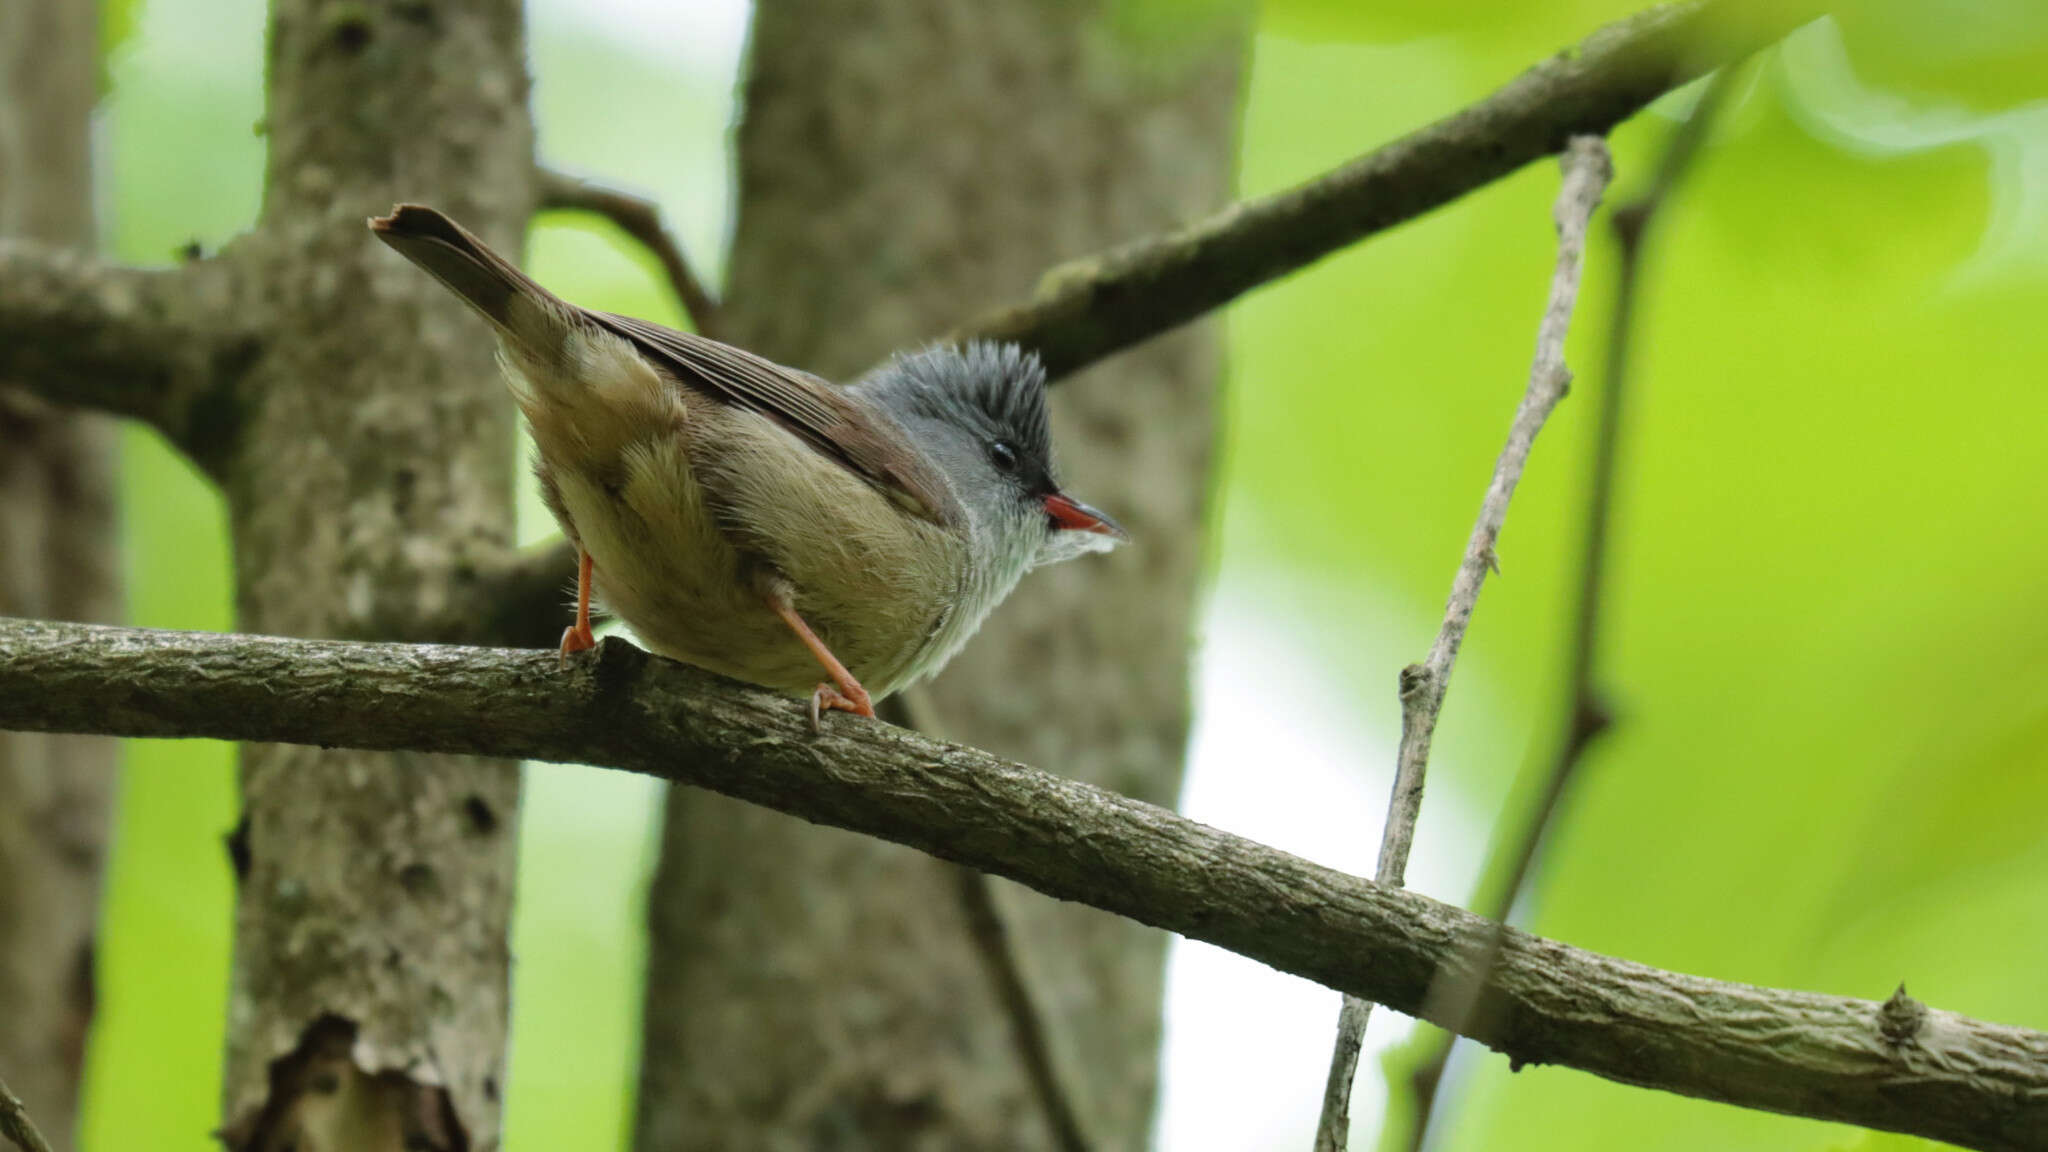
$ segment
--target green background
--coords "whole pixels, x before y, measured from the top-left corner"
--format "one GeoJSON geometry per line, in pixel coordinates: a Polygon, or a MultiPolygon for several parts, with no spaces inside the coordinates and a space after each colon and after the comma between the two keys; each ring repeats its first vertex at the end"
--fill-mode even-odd
{"type": "MultiPolygon", "coordinates": [[[[2032,4],[1892,4],[1804,34],[1750,67],[1654,242],[1624,449],[1603,671],[1620,723],[1588,760],[1521,919],[1542,934],[1647,963],[1728,980],[1881,998],[1899,983],[1941,1008],[2048,1030],[2048,674],[2044,354],[2048,354],[2048,35],[2032,4]]],[[[1215,619],[1293,617],[1267,642],[1348,690],[1360,726],[1395,730],[1394,670],[1423,653],[1527,367],[1551,263],[1555,165],[1543,163],[1233,306],[1215,619]],[[1247,599],[1281,584],[1309,591],[1282,604],[1247,599]]],[[[85,1138],[90,1148],[213,1148],[232,893],[223,838],[235,813],[229,748],[205,742],[129,744],[100,961],[102,1016],[92,1044],[85,1138]]],[[[625,1147],[635,1044],[640,906],[658,796],[646,783],[584,768],[533,768],[522,834],[510,1149],[625,1147]]],[[[1453,684],[1418,842],[1441,872],[1469,877],[1486,850],[1482,828],[1522,796],[1561,716],[1562,640],[1615,251],[1600,232],[1568,351],[1579,383],[1539,442],[1453,684]]],[[[1607,2],[1349,4],[1288,0],[1261,11],[1241,143],[1244,194],[1280,188],[1459,107],[1628,7],[1607,2]]],[[[261,167],[261,11],[221,0],[139,0],[113,12],[101,150],[104,235],[121,258],[161,263],[189,239],[214,248],[254,220],[261,167]]],[[[729,193],[725,141],[737,45],[639,45],[545,3],[535,11],[533,62],[542,151],[554,162],[657,192],[701,263],[715,268],[729,193]]],[[[1465,1056],[1454,1069],[1455,1109],[1440,1146],[1462,1149],[1895,1149],[1927,1145],[1618,1087],[1582,1074],[1465,1056]]],[[[131,620],[157,627],[229,629],[228,547],[218,498],[148,432],[124,439],[123,508],[131,620]]],[[[536,227],[528,253],[539,277],[591,305],[675,320],[648,262],[603,227],[553,218],[536,227]]],[[[1680,93],[1616,133],[1617,198],[1634,194],[1687,97],[1680,93]]],[[[1176,7],[1128,4],[1117,27],[1128,52],[1157,52],[1176,7]]],[[[1338,771],[1383,776],[1391,749],[1328,747],[1338,771]]],[[[1299,1149],[1312,1115],[1275,1126],[1267,1146],[1299,1149]]],[[[1377,835],[1377,807],[1356,814],[1361,860],[1377,835]]],[[[525,535],[551,531],[528,506],[525,535]]],[[[1431,893],[1467,902],[1463,882],[1431,893]]]]}

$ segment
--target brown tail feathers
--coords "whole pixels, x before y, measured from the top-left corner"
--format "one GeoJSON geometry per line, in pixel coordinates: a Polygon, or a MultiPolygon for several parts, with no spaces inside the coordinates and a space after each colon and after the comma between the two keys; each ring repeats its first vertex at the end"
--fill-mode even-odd
{"type": "Polygon", "coordinates": [[[371,218],[367,224],[378,238],[446,286],[508,337],[532,353],[545,357],[560,350],[574,307],[559,299],[450,218],[433,208],[400,203],[387,216],[371,218]]]}

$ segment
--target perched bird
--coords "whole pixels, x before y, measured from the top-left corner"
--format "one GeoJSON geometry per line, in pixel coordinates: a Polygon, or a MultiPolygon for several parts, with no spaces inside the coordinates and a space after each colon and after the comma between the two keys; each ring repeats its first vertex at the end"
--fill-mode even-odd
{"type": "Polygon", "coordinates": [[[496,329],[502,371],[539,447],[536,468],[548,506],[580,554],[576,623],[563,633],[562,656],[594,646],[588,612],[593,594],[658,653],[745,681],[810,697],[814,725],[825,708],[873,716],[872,702],[942,668],[1029,568],[1112,547],[1126,537],[1111,518],[1062,492],[1053,473],[1044,370],[1035,356],[1012,345],[976,343],[903,355],[847,388],[704,337],[569,304],[547,291],[446,216],[428,207],[402,205],[368,225],[379,238],[448,287],[496,329]]]}

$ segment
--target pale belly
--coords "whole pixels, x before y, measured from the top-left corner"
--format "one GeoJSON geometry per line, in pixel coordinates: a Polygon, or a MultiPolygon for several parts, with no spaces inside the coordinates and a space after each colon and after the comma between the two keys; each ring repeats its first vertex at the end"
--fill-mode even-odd
{"type": "Polygon", "coordinates": [[[915,677],[934,644],[950,637],[966,547],[953,533],[903,513],[869,484],[764,421],[721,413],[684,431],[635,444],[622,453],[621,481],[610,487],[577,472],[554,468],[550,475],[567,527],[593,559],[596,597],[653,651],[730,677],[792,693],[806,693],[826,677],[816,658],[767,604],[764,588],[772,573],[788,583],[796,611],[877,700],[915,677]],[[750,532],[731,532],[728,522],[752,525],[750,532]]]}

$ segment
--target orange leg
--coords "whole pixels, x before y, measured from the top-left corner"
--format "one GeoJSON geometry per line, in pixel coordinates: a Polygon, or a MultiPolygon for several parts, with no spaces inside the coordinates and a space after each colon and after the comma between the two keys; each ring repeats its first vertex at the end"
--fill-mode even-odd
{"type": "Polygon", "coordinates": [[[819,683],[812,696],[810,714],[814,730],[821,729],[823,711],[842,710],[872,719],[876,716],[868,693],[816,635],[788,601],[787,596],[772,590],[766,596],[769,605],[800,639],[829,674],[833,683],[819,683]]]}
{"type": "Polygon", "coordinates": [[[565,667],[569,654],[594,648],[596,644],[589,618],[589,606],[593,569],[592,557],[587,553],[579,550],[579,568],[576,623],[565,630],[562,636],[558,664],[565,667]]]}

